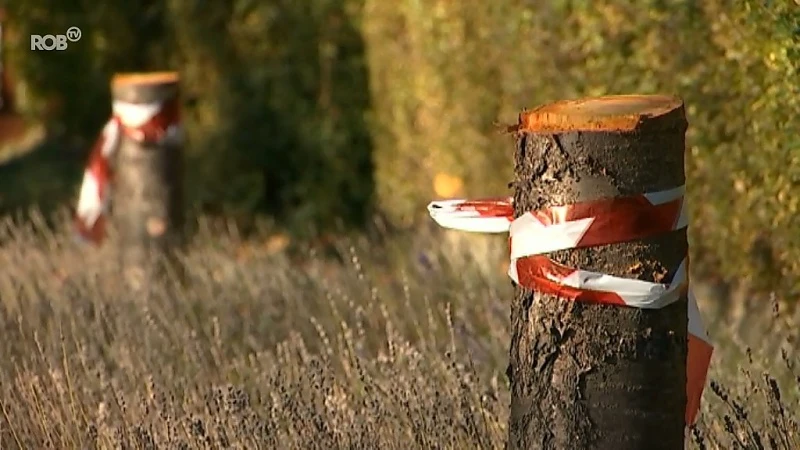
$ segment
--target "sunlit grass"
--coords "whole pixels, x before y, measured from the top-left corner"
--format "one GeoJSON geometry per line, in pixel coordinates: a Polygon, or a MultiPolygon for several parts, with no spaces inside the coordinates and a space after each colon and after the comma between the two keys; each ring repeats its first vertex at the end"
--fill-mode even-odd
{"type": "MultiPolygon", "coordinates": [[[[35,215],[29,224],[7,224],[0,229],[0,325],[3,337],[0,347],[0,447],[5,448],[356,448],[504,448],[509,398],[506,371],[511,285],[503,272],[504,240],[428,230],[379,244],[363,238],[348,238],[334,243],[336,258],[322,258],[322,249],[292,246],[286,251],[258,242],[244,242],[231,232],[203,226],[184,259],[189,272],[185,289],[171,282],[153,287],[148,300],[137,299],[119,285],[113,248],[77,248],[66,233],[46,231],[35,215]]],[[[698,292],[717,350],[697,432],[688,436],[695,448],[798,448],[797,416],[796,324],[800,323],[778,299],[750,299],[740,293],[716,299],[712,289],[701,287],[698,292]]]]}

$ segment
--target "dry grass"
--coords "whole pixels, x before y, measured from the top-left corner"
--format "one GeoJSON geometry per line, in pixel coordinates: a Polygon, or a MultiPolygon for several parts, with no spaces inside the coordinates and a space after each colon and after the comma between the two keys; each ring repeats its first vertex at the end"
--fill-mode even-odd
{"type": "MultiPolygon", "coordinates": [[[[41,228],[34,215],[32,223],[0,229],[0,314],[3,339],[0,343],[0,448],[278,448],[282,449],[387,448],[503,448],[509,395],[504,374],[508,340],[508,304],[512,290],[502,271],[503,239],[422,230],[410,240],[378,245],[360,237],[337,242],[339,258],[327,259],[311,249],[300,255],[271,252],[271,246],[251,246],[244,261],[236,234],[202,229],[186,257],[189,289],[173,283],[153,287],[149,299],[134,298],[115,281],[116,266],[111,249],[96,251],[74,247],[68,236],[41,228]]],[[[777,300],[746,302],[741,294],[726,295],[722,302],[709,288],[698,292],[718,348],[712,372],[714,390],[708,388],[699,427],[686,439],[699,448],[800,448],[797,422],[799,373],[794,367],[798,316],[790,317],[777,300]]]]}

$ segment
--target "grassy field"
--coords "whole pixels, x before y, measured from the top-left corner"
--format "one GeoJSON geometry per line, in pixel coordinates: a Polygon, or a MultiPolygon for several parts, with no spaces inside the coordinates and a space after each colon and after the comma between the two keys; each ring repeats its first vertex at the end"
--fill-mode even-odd
{"type": "MultiPolygon", "coordinates": [[[[117,283],[113,248],[77,248],[66,232],[45,230],[36,214],[27,222],[0,226],[0,325],[4,337],[0,343],[0,448],[78,448],[277,448],[286,449],[385,448],[503,448],[509,397],[505,372],[507,356],[511,286],[503,271],[506,248],[503,237],[483,237],[426,228],[409,237],[385,239],[349,237],[335,243],[335,256],[325,256],[322,248],[296,248],[265,230],[256,242],[243,242],[234,230],[202,225],[185,257],[189,282],[153,286],[148,299],[134,298],[117,283]]],[[[699,284],[695,287],[717,349],[698,427],[686,436],[691,448],[799,449],[798,410],[800,371],[795,367],[800,314],[791,312],[781,298],[750,298],[745,290],[699,284]]]]}

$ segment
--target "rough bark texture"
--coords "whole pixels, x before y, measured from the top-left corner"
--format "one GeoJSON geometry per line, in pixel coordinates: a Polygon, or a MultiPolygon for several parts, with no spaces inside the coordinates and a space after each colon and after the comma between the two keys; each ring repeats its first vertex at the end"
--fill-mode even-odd
{"type": "MultiPolygon", "coordinates": [[[[512,335],[508,373],[512,390],[509,449],[683,449],[686,392],[687,298],[659,311],[572,302],[517,286],[511,313],[512,335]]],[[[558,121],[546,120],[531,124],[522,118],[517,133],[515,161],[515,216],[543,207],[664,190],[685,184],[684,155],[686,122],[682,102],[677,107],[626,123],[607,117],[608,112],[598,111],[596,120],[588,120],[584,110],[570,130],[570,107],[564,108],[558,121]]],[[[647,239],[589,248],[553,252],[548,255],[557,262],[592,271],[651,281],[661,281],[666,273],[670,278],[688,251],[685,229],[647,239]]],[[[625,113],[637,115],[635,101],[625,113]]]]}
{"type": "MultiPolygon", "coordinates": [[[[152,285],[156,278],[165,274],[168,268],[165,263],[175,262],[175,251],[181,249],[184,243],[183,234],[184,223],[183,184],[183,154],[181,145],[176,143],[139,143],[123,135],[118,152],[116,164],[113,221],[117,232],[122,265],[126,280],[131,288],[137,291],[152,285]]],[[[114,100],[139,103],[178,101],[179,92],[177,80],[161,80],[154,78],[143,78],[141,82],[118,82],[112,84],[112,93],[114,100]]],[[[178,264],[171,264],[169,269],[178,271],[178,264]]]]}

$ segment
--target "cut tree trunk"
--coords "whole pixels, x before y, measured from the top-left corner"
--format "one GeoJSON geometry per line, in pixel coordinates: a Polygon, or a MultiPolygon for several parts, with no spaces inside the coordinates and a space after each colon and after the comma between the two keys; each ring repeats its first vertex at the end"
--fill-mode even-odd
{"type": "MultiPolygon", "coordinates": [[[[512,391],[509,449],[684,449],[686,393],[687,322],[687,296],[665,308],[652,310],[576,302],[517,286],[511,312],[512,336],[508,373],[512,391]]],[[[607,198],[624,197],[679,187],[685,183],[684,160],[686,121],[683,103],[679,99],[662,96],[614,96],[561,102],[521,113],[516,132],[514,213],[516,218],[531,210],[607,198]]],[[[629,242],[551,252],[545,256],[571,267],[623,277],[658,282],[677,269],[687,253],[686,229],[629,242]]]]}
{"type": "MultiPolygon", "coordinates": [[[[164,263],[175,263],[176,252],[184,246],[183,152],[180,140],[163,138],[139,140],[133,138],[127,133],[122,133],[116,161],[114,203],[112,218],[117,234],[125,278],[131,288],[138,291],[152,284],[169,269],[178,270],[180,266],[176,264],[164,265],[164,263]]],[[[146,74],[124,74],[116,76],[112,82],[112,96],[114,101],[141,104],[159,103],[163,105],[161,111],[177,111],[179,99],[178,76],[173,73],[150,73],[146,74]]],[[[157,119],[150,122],[148,133],[165,128],[162,120],[157,119]]]]}

